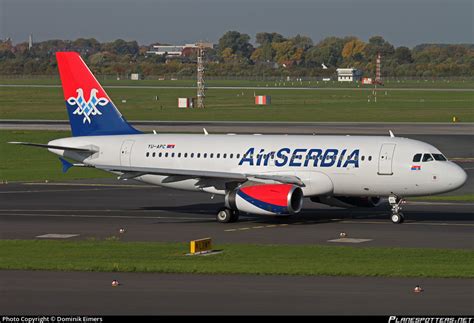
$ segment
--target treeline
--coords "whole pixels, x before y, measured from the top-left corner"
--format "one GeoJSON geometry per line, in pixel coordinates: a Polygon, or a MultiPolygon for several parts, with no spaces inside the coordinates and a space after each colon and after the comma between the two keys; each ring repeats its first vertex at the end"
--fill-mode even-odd
{"type": "MultiPolygon", "coordinates": [[[[365,76],[374,76],[377,53],[382,54],[382,75],[386,77],[429,77],[474,76],[474,44],[422,44],[410,49],[404,46],[396,47],[380,36],[373,36],[366,42],[355,37],[328,37],[315,44],[310,37],[298,35],[288,38],[278,33],[261,32],[256,34],[255,47],[250,41],[250,36],[236,31],[228,31],[220,38],[214,49],[206,50],[206,73],[210,76],[250,76],[254,77],[283,76],[315,76],[326,77],[334,75],[336,67],[352,67],[362,70],[365,76]]],[[[7,75],[19,74],[26,75],[58,74],[54,53],[58,51],[78,51],[96,73],[124,75],[132,73],[140,73],[145,76],[162,76],[169,75],[188,77],[196,74],[196,57],[173,58],[146,53],[152,46],[141,46],[135,41],[125,41],[120,39],[102,44],[95,39],[85,39],[81,38],[73,41],[63,40],[51,40],[35,43],[31,49],[26,42],[15,45],[9,40],[0,41],[0,74],[7,75]]]]}

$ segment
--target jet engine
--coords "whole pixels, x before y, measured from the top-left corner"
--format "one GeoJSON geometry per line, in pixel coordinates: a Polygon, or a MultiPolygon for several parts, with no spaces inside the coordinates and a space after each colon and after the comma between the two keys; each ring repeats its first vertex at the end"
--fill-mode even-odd
{"type": "Polygon", "coordinates": [[[347,208],[352,207],[376,207],[383,203],[383,200],[379,197],[354,197],[340,196],[336,196],[326,197],[319,196],[315,197],[311,197],[311,201],[332,206],[347,208]]]}
{"type": "Polygon", "coordinates": [[[266,215],[288,215],[300,212],[303,202],[303,193],[301,188],[295,185],[289,184],[264,184],[260,185],[257,185],[241,187],[237,188],[226,195],[226,206],[232,209],[248,213],[266,215]]]}

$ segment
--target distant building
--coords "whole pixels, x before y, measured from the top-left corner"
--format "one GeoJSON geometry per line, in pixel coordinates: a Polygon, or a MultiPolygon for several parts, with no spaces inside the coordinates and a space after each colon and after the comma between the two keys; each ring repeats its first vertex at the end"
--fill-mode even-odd
{"type": "MultiPolygon", "coordinates": [[[[178,57],[187,57],[191,55],[196,52],[197,52],[198,46],[197,44],[186,44],[184,45],[154,45],[152,50],[146,52],[148,54],[163,55],[178,57]]],[[[213,48],[213,43],[199,43],[206,48],[213,48]]]]}
{"type": "Polygon", "coordinates": [[[362,75],[361,71],[354,68],[339,68],[337,70],[336,69],[338,77],[338,81],[343,82],[348,82],[359,81],[362,75]]]}

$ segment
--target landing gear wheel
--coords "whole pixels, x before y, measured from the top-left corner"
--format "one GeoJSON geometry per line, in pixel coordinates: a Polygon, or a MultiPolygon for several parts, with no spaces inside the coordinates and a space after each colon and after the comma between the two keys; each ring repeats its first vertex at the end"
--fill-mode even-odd
{"type": "Polygon", "coordinates": [[[223,223],[227,223],[234,222],[238,220],[239,215],[238,211],[235,211],[228,208],[221,208],[218,212],[216,218],[218,222],[223,223]]]}
{"type": "Polygon", "coordinates": [[[399,224],[404,222],[404,216],[402,212],[400,212],[402,209],[402,205],[404,202],[403,198],[398,198],[395,196],[389,196],[389,203],[391,207],[391,213],[392,213],[391,217],[391,221],[396,224],[399,224]]]}
{"type": "Polygon", "coordinates": [[[399,224],[404,222],[404,217],[403,213],[399,212],[401,213],[396,213],[392,214],[391,219],[392,222],[396,224],[399,224]]]}

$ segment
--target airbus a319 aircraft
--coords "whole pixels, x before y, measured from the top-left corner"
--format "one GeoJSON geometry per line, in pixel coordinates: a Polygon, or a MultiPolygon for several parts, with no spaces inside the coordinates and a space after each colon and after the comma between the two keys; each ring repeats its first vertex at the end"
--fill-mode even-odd
{"type": "Polygon", "coordinates": [[[145,134],[132,127],[125,119],[77,52],[58,52],[56,56],[73,137],[54,140],[46,144],[15,142],[21,144],[47,148],[51,152],[60,156],[64,171],[73,166],[92,167],[117,174],[120,180],[133,179],[147,183],[178,189],[225,195],[225,204],[217,213],[217,222],[237,222],[240,212],[264,215],[288,216],[301,211],[304,197],[314,202],[341,207],[373,207],[387,201],[391,208],[391,222],[402,223],[405,216],[399,211],[404,197],[438,194],[454,190],[465,184],[467,176],[462,168],[450,161],[436,148],[424,142],[392,136],[346,136],[298,135],[258,135],[202,134],[145,134]]]}

